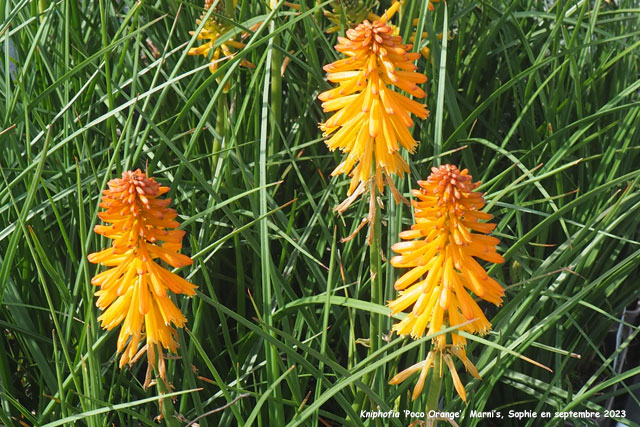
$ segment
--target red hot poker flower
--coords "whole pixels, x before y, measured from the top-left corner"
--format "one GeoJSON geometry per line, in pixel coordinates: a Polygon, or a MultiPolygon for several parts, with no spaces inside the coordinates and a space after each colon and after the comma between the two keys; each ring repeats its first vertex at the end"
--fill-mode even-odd
{"type": "Polygon", "coordinates": [[[113,240],[111,248],[88,255],[89,262],[103,264],[111,268],[95,276],[90,283],[100,288],[96,305],[105,312],[98,318],[104,328],[110,330],[122,323],[117,346],[118,353],[124,351],[120,360],[120,368],[128,362],[133,363],[140,342],[145,339],[149,363],[155,363],[155,344],[176,353],[175,327],[183,327],[187,320],[170,298],[168,290],[177,294],[194,295],[196,286],[162,267],[156,260],[161,260],[176,268],[189,265],[193,262],[189,257],[178,253],[185,231],[173,229],[180,225],[175,219],[177,215],[176,211],[167,207],[172,200],[157,198],[169,191],[169,187],[162,186],[153,178],[149,178],[139,170],[123,172],[121,179],[114,179],[108,182],[108,189],[103,191],[102,201],[99,206],[107,210],[98,214],[99,218],[111,225],[95,225],[95,232],[113,240]]]}
{"type": "Polygon", "coordinates": [[[473,183],[467,169],[460,172],[456,166],[444,165],[439,168],[433,168],[428,180],[419,182],[421,190],[413,190],[416,222],[411,229],[400,233],[401,238],[408,241],[394,244],[391,248],[401,255],[391,258],[391,264],[396,267],[411,269],[396,281],[394,288],[400,291],[400,297],[388,304],[395,314],[413,305],[412,312],[393,329],[402,335],[410,333],[415,339],[422,336],[427,328],[429,334],[438,332],[446,317],[449,325],[453,326],[475,319],[461,329],[473,333],[485,333],[489,331],[490,324],[468,291],[485,300],[500,305],[504,294],[502,287],[488,275],[475,258],[497,263],[504,263],[504,258],[495,251],[499,239],[479,233],[489,233],[495,228],[495,224],[478,222],[491,219],[491,215],[480,211],[485,204],[482,194],[474,190],[479,186],[479,182],[473,183]]]}
{"type": "MultiPolygon", "coordinates": [[[[425,92],[417,86],[427,80],[425,75],[414,71],[418,68],[412,63],[419,58],[421,54],[410,52],[411,45],[402,44],[401,37],[394,35],[392,26],[387,22],[401,4],[397,2],[378,20],[371,22],[366,20],[355,28],[346,31],[347,38],[339,37],[336,49],[349,57],[324,66],[329,81],[338,83],[339,87],[326,91],[319,95],[325,112],[336,111],[328,120],[320,125],[326,136],[330,136],[326,143],[331,150],[340,149],[348,155],[331,175],[348,174],[352,176],[347,199],[336,209],[342,213],[358,196],[370,190],[369,180],[373,179],[379,192],[383,192],[385,179],[391,185],[390,174],[401,175],[409,171],[408,165],[401,155],[400,146],[412,153],[417,144],[408,129],[413,125],[412,114],[424,120],[429,115],[425,106],[393,90],[394,86],[418,98],[424,98],[425,92]]],[[[395,187],[390,187],[395,196],[399,196],[395,187]]]]}
{"type": "MultiPolygon", "coordinates": [[[[391,248],[400,254],[391,259],[391,264],[397,268],[411,268],[395,282],[394,288],[400,292],[399,298],[388,303],[394,315],[412,306],[410,313],[401,321],[393,326],[393,330],[402,335],[410,334],[414,338],[438,333],[442,327],[457,326],[465,332],[484,334],[490,330],[491,325],[469,291],[484,300],[500,305],[504,294],[502,287],[488,275],[475,258],[496,263],[504,263],[504,258],[495,251],[498,239],[486,235],[495,229],[495,224],[478,222],[482,220],[490,220],[492,216],[479,210],[485,206],[483,195],[475,190],[481,183],[473,183],[467,169],[460,171],[456,166],[444,165],[439,168],[432,168],[432,173],[426,181],[419,181],[420,190],[413,190],[416,223],[409,230],[401,232],[400,236],[405,242],[396,243],[391,248]]],[[[399,373],[391,380],[390,384],[398,384],[420,370],[420,376],[413,393],[413,399],[417,398],[422,389],[428,372],[436,360],[444,360],[451,373],[456,391],[466,402],[466,392],[456,371],[452,356],[459,358],[474,377],[479,378],[478,371],[465,354],[466,339],[452,331],[451,344],[447,344],[447,335],[440,335],[434,338],[434,348],[426,359],[399,373]]]]}

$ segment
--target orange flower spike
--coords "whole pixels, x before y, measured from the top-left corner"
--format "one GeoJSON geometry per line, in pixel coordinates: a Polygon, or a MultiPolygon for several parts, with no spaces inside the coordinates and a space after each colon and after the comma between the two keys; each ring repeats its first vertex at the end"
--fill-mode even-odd
{"type": "Polygon", "coordinates": [[[166,230],[180,226],[175,220],[177,213],[168,207],[170,199],[157,199],[169,191],[169,187],[162,186],[153,179],[148,177],[139,170],[123,172],[121,179],[114,179],[108,182],[108,189],[103,191],[102,202],[98,205],[107,210],[98,214],[99,218],[110,225],[96,225],[93,231],[113,240],[111,248],[88,255],[89,262],[113,267],[95,276],[90,283],[100,288],[96,305],[105,312],[98,319],[104,328],[110,330],[123,323],[118,339],[117,352],[123,352],[119,367],[134,360],[140,342],[146,338],[148,359],[152,364],[155,359],[154,345],[158,344],[174,353],[177,348],[175,327],[183,327],[186,319],[170,298],[167,290],[191,296],[195,294],[196,286],[163,268],[155,260],[159,259],[176,268],[192,264],[192,260],[187,256],[178,253],[185,232],[181,230],[166,230]]]}
{"type": "MultiPolygon", "coordinates": [[[[495,251],[498,239],[485,235],[494,230],[495,224],[478,222],[482,220],[490,220],[492,216],[479,210],[485,206],[483,195],[475,190],[481,183],[473,183],[467,169],[461,171],[454,165],[444,165],[439,168],[432,168],[432,173],[426,181],[419,181],[420,189],[412,191],[417,200],[413,200],[416,222],[409,230],[400,233],[400,238],[406,241],[393,244],[392,249],[399,254],[391,259],[393,267],[410,269],[397,280],[394,286],[399,291],[399,298],[388,303],[393,315],[413,306],[411,312],[401,321],[392,327],[400,336],[410,334],[414,338],[438,333],[442,326],[456,326],[469,333],[486,334],[492,326],[468,291],[472,291],[478,297],[497,305],[501,304],[504,291],[500,285],[490,277],[474,258],[479,258],[489,262],[502,263],[505,259],[495,251]]],[[[435,348],[429,353],[431,358],[396,375],[391,383],[396,385],[421,368],[428,366],[434,352],[440,353],[443,361],[450,370],[456,391],[466,402],[466,393],[455,368],[452,356],[459,358],[474,377],[480,378],[477,370],[465,353],[466,339],[457,333],[451,332],[451,344],[447,344],[447,335],[440,335],[433,339],[435,348]]],[[[413,399],[418,396],[424,382],[421,376],[414,390],[413,399]]]]}
{"type": "Polygon", "coordinates": [[[427,181],[419,181],[420,190],[413,190],[416,222],[410,229],[399,234],[401,238],[408,241],[394,244],[391,249],[400,254],[390,259],[393,266],[411,269],[396,281],[395,288],[401,291],[399,298],[388,303],[393,313],[397,313],[414,304],[414,309],[404,320],[393,326],[401,334],[410,332],[415,339],[423,335],[423,325],[430,325],[429,333],[437,333],[446,313],[449,327],[473,320],[470,324],[463,326],[461,330],[484,334],[490,330],[490,324],[477,304],[468,291],[485,300],[500,305],[504,294],[502,287],[486,273],[474,258],[479,258],[489,262],[502,263],[505,259],[495,251],[499,239],[474,232],[490,233],[496,225],[478,221],[492,219],[491,215],[481,212],[485,203],[481,193],[474,191],[480,183],[473,183],[467,169],[460,172],[456,166],[445,165],[438,168],[432,168],[432,172],[427,181]],[[437,291],[439,294],[433,304],[424,303],[428,296],[437,291]],[[419,280],[425,274],[425,279],[419,280]]]}
{"type": "MultiPolygon", "coordinates": [[[[413,63],[421,54],[410,52],[411,45],[402,44],[401,37],[395,35],[388,21],[397,11],[400,3],[396,2],[378,19],[372,22],[365,20],[355,28],[346,31],[347,38],[338,37],[338,45],[334,48],[349,57],[324,66],[329,82],[339,83],[339,87],[324,92],[319,95],[324,112],[336,112],[319,127],[328,138],[326,143],[330,150],[341,149],[347,156],[331,175],[350,174],[352,178],[347,199],[335,209],[342,213],[359,195],[369,191],[369,181],[373,178],[378,191],[382,194],[385,181],[391,185],[390,174],[401,175],[409,171],[409,166],[401,155],[400,146],[413,153],[417,144],[407,129],[413,125],[411,114],[423,119],[427,118],[429,113],[425,106],[393,90],[394,86],[418,98],[425,98],[425,92],[416,85],[427,81],[426,75],[415,72],[417,68],[413,63]]],[[[392,186],[394,196],[400,195],[392,186]]]]}
{"type": "MultiPolygon", "coordinates": [[[[187,55],[201,55],[208,57],[211,50],[213,50],[209,68],[211,73],[215,73],[218,67],[218,63],[235,55],[229,47],[242,50],[246,45],[231,38],[227,39],[217,47],[213,47],[217,40],[226,32],[231,29],[231,25],[226,21],[215,16],[211,15],[197,36],[197,40],[206,40],[206,43],[190,49],[187,55]]],[[[205,0],[204,11],[200,19],[195,20],[199,26],[213,4],[215,0],[205,0]]],[[[213,12],[219,15],[225,15],[225,0],[219,0],[213,12]]],[[[240,65],[249,68],[255,68],[255,65],[243,58],[240,65]]],[[[234,0],[234,8],[237,4],[237,0],[234,0]]],[[[191,35],[196,34],[192,30],[191,35]]],[[[227,85],[225,91],[229,90],[227,85]]]]}

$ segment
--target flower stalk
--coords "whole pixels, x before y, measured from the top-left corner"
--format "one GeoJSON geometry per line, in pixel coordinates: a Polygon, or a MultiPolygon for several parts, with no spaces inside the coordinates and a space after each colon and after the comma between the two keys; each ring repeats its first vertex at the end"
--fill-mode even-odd
{"type": "Polygon", "coordinates": [[[377,2],[376,0],[335,0],[330,4],[331,10],[325,10],[324,15],[334,24],[325,31],[328,33],[334,33],[340,31],[342,27],[350,28],[366,19],[371,10],[377,2]]]}
{"type": "MultiPolygon", "coordinates": [[[[282,55],[280,51],[277,47],[280,42],[280,37],[277,33],[269,41],[271,61],[270,76],[270,106],[271,114],[270,137],[271,141],[268,147],[268,153],[269,159],[272,159],[279,141],[282,111],[282,55]]],[[[268,180],[275,180],[275,171],[273,167],[267,169],[268,180]]],[[[276,29],[276,23],[273,19],[270,23],[270,31],[273,33],[276,29]]]]}
{"type": "Polygon", "coordinates": [[[433,361],[434,369],[431,374],[431,377],[427,393],[426,414],[428,414],[430,410],[439,411],[439,402],[442,384],[442,362],[440,353],[436,352],[433,356],[433,361]]]}
{"type": "MultiPolygon", "coordinates": [[[[381,256],[382,252],[381,237],[381,210],[380,205],[377,200],[375,184],[372,181],[370,193],[370,211],[374,212],[371,237],[370,252],[370,267],[371,289],[371,302],[377,305],[384,305],[383,296],[382,265],[381,256]]],[[[370,318],[370,341],[369,354],[372,354],[380,348],[381,344],[382,322],[382,315],[371,313],[370,318]]]]}
{"type": "MultiPolygon", "coordinates": [[[[158,402],[160,409],[161,414],[166,426],[169,427],[181,427],[183,424],[176,418],[175,414],[176,412],[173,403],[172,398],[160,398],[158,402]]],[[[171,392],[171,388],[162,380],[156,382],[156,386],[159,397],[165,395],[171,392]]],[[[153,369],[156,376],[162,378],[162,374],[158,370],[156,366],[153,369]]]]}
{"type": "Polygon", "coordinates": [[[212,147],[211,168],[212,178],[216,176],[216,170],[219,157],[222,146],[222,141],[224,137],[227,121],[227,93],[224,91],[218,95],[216,122],[216,135],[214,135],[214,139],[212,147]]]}

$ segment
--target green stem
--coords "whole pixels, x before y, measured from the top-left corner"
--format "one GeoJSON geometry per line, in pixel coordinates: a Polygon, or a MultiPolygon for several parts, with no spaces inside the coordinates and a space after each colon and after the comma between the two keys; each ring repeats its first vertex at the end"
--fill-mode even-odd
{"type": "MultiPolygon", "coordinates": [[[[212,179],[215,179],[216,170],[225,130],[227,121],[226,106],[227,96],[225,88],[220,94],[217,101],[216,133],[219,137],[214,137],[212,149],[211,165],[212,173],[212,179]]],[[[220,4],[224,3],[224,15],[230,19],[235,21],[235,8],[233,0],[219,0],[220,4]]]]}
{"type": "MultiPolygon", "coordinates": [[[[259,184],[261,188],[259,195],[259,205],[261,217],[265,217],[267,213],[267,197],[266,184],[271,181],[271,168],[269,161],[273,157],[274,147],[274,138],[277,132],[280,115],[279,99],[282,95],[279,91],[281,87],[279,61],[274,57],[279,57],[278,52],[275,46],[278,40],[275,36],[269,40],[267,55],[267,59],[271,68],[268,72],[263,90],[262,117],[260,132],[259,161],[259,184]],[[268,108],[269,95],[270,99],[271,114],[269,116],[268,108]],[[277,113],[273,109],[277,107],[277,113]],[[270,116],[270,120],[265,119],[270,116]],[[278,91],[273,90],[277,87],[278,91]]],[[[272,289],[273,283],[271,276],[272,261],[271,257],[269,233],[266,219],[261,221],[259,225],[262,275],[262,297],[264,322],[268,326],[273,326],[272,315],[272,300],[274,296],[279,307],[283,306],[282,293],[279,289],[272,289]]],[[[284,399],[282,389],[278,386],[273,389],[273,398],[268,399],[269,417],[269,425],[279,426],[285,424],[284,409],[282,403],[284,399]]],[[[267,380],[271,385],[279,379],[280,357],[277,348],[265,341],[266,371],[267,380]]],[[[276,31],[275,21],[270,21],[270,32],[276,31]]]]}
{"type": "MultiPolygon", "coordinates": [[[[428,388],[427,395],[427,401],[425,414],[428,414],[432,410],[438,411],[438,406],[440,398],[440,394],[442,385],[442,352],[436,351],[433,363],[434,369],[431,370],[431,377],[428,388]]],[[[427,423],[430,423],[427,418],[427,423]]]]}
{"type": "MultiPolygon", "coordinates": [[[[380,206],[377,202],[377,188],[373,177],[370,185],[370,195],[369,218],[373,221],[370,225],[370,252],[371,302],[378,305],[383,305],[383,292],[381,258],[381,210],[380,206]]],[[[381,336],[382,326],[382,317],[378,314],[370,313],[370,321],[369,354],[370,356],[378,350],[382,344],[381,336]]],[[[385,388],[383,382],[383,378],[385,377],[383,367],[380,372],[367,374],[364,379],[364,383],[369,385],[382,396],[385,388]],[[378,387],[375,386],[377,382],[378,387]]],[[[360,403],[360,409],[365,409],[367,396],[361,390],[356,398],[356,402],[360,403]]],[[[376,162],[374,160],[372,168],[372,176],[375,177],[375,166],[376,162]]]]}
{"type": "Polygon", "coordinates": [[[49,1],[47,0],[39,0],[38,3],[38,11],[40,15],[40,18],[41,22],[44,21],[44,13],[49,6],[49,1]]]}
{"type": "MultiPolygon", "coordinates": [[[[153,349],[156,355],[156,361],[152,364],[150,360],[146,361],[151,365],[151,368],[156,379],[156,385],[158,393],[158,396],[162,396],[170,392],[165,382],[165,378],[161,377],[158,367],[159,363],[163,363],[167,361],[160,362],[161,358],[163,358],[162,348],[158,345],[149,342],[148,345],[153,346],[153,349]]],[[[178,420],[175,415],[176,412],[173,406],[172,398],[162,398],[157,402],[160,406],[162,416],[166,426],[171,427],[179,427],[182,425],[178,420]]]]}
{"type": "MultiPolygon", "coordinates": [[[[372,227],[373,238],[370,247],[370,263],[371,285],[371,302],[379,306],[384,306],[383,284],[381,252],[382,248],[381,239],[381,208],[377,200],[375,180],[372,180],[371,191],[371,197],[374,198],[372,207],[375,211],[372,227]]],[[[383,317],[379,314],[371,314],[370,321],[370,339],[369,356],[382,347],[382,331],[383,317]]],[[[385,370],[382,366],[376,373],[372,380],[372,389],[376,391],[383,400],[385,397],[385,370]]]]}
{"type": "MultiPolygon", "coordinates": [[[[237,313],[246,318],[247,318],[246,309],[246,302],[247,294],[246,289],[245,274],[248,274],[245,270],[244,263],[245,261],[243,257],[244,256],[239,236],[235,235],[233,238],[237,268],[236,277],[236,283],[237,313]]],[[[246,330],[244,326],[240,324],[237,324],[237,332],[238,336],[244,336],[246,330]]]]}
{"type": "MultiPolygon", "coordinates": [[[[314,13],[314,17],[319,26],[320,25],[321,25],[323,19],[323,15],[322,8],[317,8],[314,13]]],[[[318,6],[324,2],[321,0],[316,0],[316,6],[318,6]]]]}
{"type": "MultiPolygon", "coordinates": [[[[373,224],[371,224],[371,228],[372,236],[370,248],[370,264],[371,286],[371,302],[378,305],[384,305],[383,300],[381,257],[381,211],[380,206],[376,200],[376,187],[372,180],[371,196],[372,200],[370,208],[374,210],[373,224]]],[[[369,353],[370,355],[379,349],[381,344],[382,317],[378,314],[372,314],[370,318],[370,342],[369,353]]]]}
{"type": "Polygon", "coordinates": [[[224,92],[219,95],[218,99],[216,123],[216,133],[219,137],[214,137],[212,149],[211,165],[212,171],[212,179],[215,178],[216,169],[221,148],[227,119],[226,114],[226,100],[227,96],[224,92]]]}
{"type": "MultiPolygon", "coordinates": [[[[281,74],[282,60],[282,53],[275,47],[280,43],[280,39],[277,34],[273,39],[271,54],[271,59],[270,82],[271,86],[270,97],[271,103],[270,107],[271,111],[271,117],[270,136],[271,142],[268,148],[268,158],[273,159],[279,139],[280,125],[281,121],[282,95],[282,78],[281,74]]],[[[275,180],[274,172],[274,166],[268,167],[267,175],[270,181],[275,180]]],[[[271,31],[275,31],[275,21],[271,21],[271,31]]]]}
{"type": "MultiPolygon", "coordinates": [[[[110,60],[111,51],[105,50],[104,57],[103,55],[107,99],[109,110],[113,112],[115,103],[113,95],[112,86],[110,60]]],[[[109,45],[108,32],[108,24],[104,1],[100,0],[99,3],[101,28],[102,34],[102,45],[104,49],[109,45]]],[[[118,160],[119,153],[115,150],[118,140],[113,116],[108,116],[106,124],[106,128],[111,130],[111,140],[114,151],[114,156],[116,156],[116,160],[115,162],[118,174],[120,173],[120,163],[118,160]]]]}
{"type": "Polygon", "coordinates": [[[235,18],[235,8],[234,1],[232,0],[225,0],[224,5],[225,15],[230,18],[233,19],[235,18]]]}
{"type": "Polygon", "coordinates": [[[442,41],[441,49],[438,56],[439,69],[436,107],[436,111],[434,135],[434,166],[440,166],[441,162],[440,156],[442,151],[444,102],[445,81],[447,74],[446,64],[447,60],[448,23],[447,2],[445,1],[443,6],[444,12],[443,18],[442,41]]]}
{"type": "MultiPolygon", "coordinates": [[[[166,426],[171,427],[181,427],[182,425],[175,416],[175,410],[171,398],[164,398],[159,401],[161,405],[161,410],[164,421],[166,426]]],[[[157,374],[155,365],[153,368],[157,378],[156,382],[157,386],[158,394],[161,395],[167,394],[169,391],[166,386],[163,380],[157,374]]],[[[158,353],[158,357],[161,357],[158,353]]]]}

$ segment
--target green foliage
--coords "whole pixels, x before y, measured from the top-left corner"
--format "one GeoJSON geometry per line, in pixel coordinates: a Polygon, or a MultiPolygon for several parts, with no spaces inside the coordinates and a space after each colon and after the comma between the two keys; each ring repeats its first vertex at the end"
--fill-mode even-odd
{"type": "MultiPolygon", "coordinates": [[[[99,270],[86,257],[109,242],[94,233],[101,189],[124,170],[140,168],[171,188],[170,196],[186,234],[183,252],[195,258],[194,264],[178,273],[199,286],[198,297],[175,299],[189,320],[187,329],[179,331],[179,357],[168,361],[167,374],[176,392],[173,405],[179,424],[195,419],[201,425],[408,425],[416,419],[404,416],[388,421],[360,418],[360,410],[425,410],[427,393],[411,403],[414,377],[395,387],[386,383],[396,373],[425,357],[430,341],[369,335],[372,315],[387,335],[393,321],[386,307],[375,302],[394,299],[397,273],[388,263],[399,232],[411,223],[411,210],[384,195],[381,288],[372,290],[365,230],[345,244],[339,241],[353,232],[369,208],[357,201],[342,217],[331,209],[346,197],[347,178],[329,176],[341,156],[325,147],[316,124],[326,119],[316,95],[329,87],[321,67],[339,57],[333,49],[336,35],[323,32],[333,24],[321,15],[330,2],[299,1],[299,11],[282,4],[271,12],[267,1],[239,0],[231,34],[246,34],[245,47],[211,74],[203,56],[187,56],[188,48],[201,43],[191,35],[204,8],[200,2],[105,0],[1,0],[0,5],[0,171],[0,424],[151,425],[161,412],[156,388],[143,389],[146,362],[120,371],[115,353],[117,332],[101,330],[90,278],[99,270]],[[243,58],[256,65],[255,70],[239,66],[243,58]],[[381,344],[369,352],[370,338],[381,344]]],[[[482,183],[489,211],[494,215],[506,262],[489,271],[507,289],[504,306],[486,309],[494,331],[484,338],[470,336],[469,354],[484,379],[478,382],[459,368],[470,398],[466,406],[444,378],[442,410],[462,412],[458,424],[472,426],[483,422],[470,416],[471,410],[601,411],[634,394],[631,378],[640,372],[637,362],[622,356],[637,349],[639,326],[622,320],[624,310],[637,307],[640,254],[640,11],[634,1],[441,1],[430,13],[426,2],[407,0],[394,22],[406,41],[413,31],[412,20],[418,17],[418,48],[429,45],[432,59],[418,61],[419,69],[428,75],[427,98],[433,117],[415,123],[412,133],[421,143],[410,159],[412,174],[395,182],[405,195],[440,162],[460,164],[482,183]],[[552,369],[551,373],[517,357],[521,354],[552,369]]],[[[540,425],[540,420],[504,420],[504,425],[540,425]]],[[[572,425],[597,425],[591,420],[571,420],[572,425]]]]}

